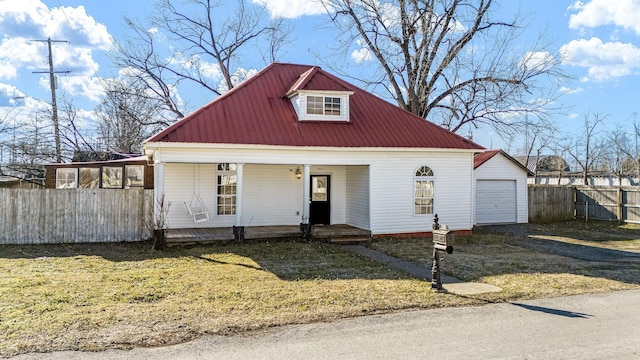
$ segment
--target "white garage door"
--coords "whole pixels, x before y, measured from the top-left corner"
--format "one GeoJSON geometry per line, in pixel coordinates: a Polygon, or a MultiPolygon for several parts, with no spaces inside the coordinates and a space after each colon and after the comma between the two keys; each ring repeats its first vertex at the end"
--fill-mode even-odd
{"type": "Polygon", "coordinates": [[[489,224],[516,223],[516,180],[478,180],[476,186],[476,220],[477,224],[489,224]]]}

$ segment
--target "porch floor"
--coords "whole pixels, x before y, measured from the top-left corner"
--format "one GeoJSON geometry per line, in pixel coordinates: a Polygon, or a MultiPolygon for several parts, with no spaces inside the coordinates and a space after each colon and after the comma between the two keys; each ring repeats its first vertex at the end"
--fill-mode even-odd
{"type": "MultiPolygon", "coordinates": [[[[177,229],[168,229],[166,232],[166,241],[168,245],[184,243],[207,242],[230,240],[234,240],[233,227],[224,227],[222,228],[199,228],[177,229]]],[[[361,240],[367,240],[372,236],[370,231],[343,224],[336,224],[334,225],[316,225],[312,226],[312,236],[319,240],[337,240],[342,239],[346,242],[361,240]]],[[[275,239],[298,238],[302,238],[302,233],[299,226],[251,226],[245,228],[245,239],[249,240],[262,239],[275,239]]]]}

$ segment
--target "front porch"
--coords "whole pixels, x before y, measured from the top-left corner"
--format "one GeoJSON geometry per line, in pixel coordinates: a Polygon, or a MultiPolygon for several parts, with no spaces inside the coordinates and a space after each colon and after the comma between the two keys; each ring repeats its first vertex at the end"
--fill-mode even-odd
{"type": "MultiPolygon", "coordinates": [[[[219,227],[217,228],[204,228],[170,229],[166,229],[166,241],[167,245],[175,245],[205,242],[226,241],[230,241],[235,239],[234,233],[232,227],[219,227]]],[[[334,225],[316,225],[312,226],[311,233],[314,239],[339,243],[347,243],[368,241],[371,237],[371,232],[366,230],[344,224],[338,224],[334,225]]],[[[302,233],[299,226],[250,226],[245,228],[244,235],[244,239],[248,240],[302,238],[302,233]]]]}

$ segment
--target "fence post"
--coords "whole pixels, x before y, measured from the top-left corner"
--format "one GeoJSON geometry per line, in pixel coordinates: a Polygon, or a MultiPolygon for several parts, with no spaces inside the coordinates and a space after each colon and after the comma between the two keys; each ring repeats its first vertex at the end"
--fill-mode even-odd
{"type": "Polygon", "coordinates": [[[617,216],[619,224],[624,222],[623,215],[623,191],[621,187],[617,187],[617,216]]]}

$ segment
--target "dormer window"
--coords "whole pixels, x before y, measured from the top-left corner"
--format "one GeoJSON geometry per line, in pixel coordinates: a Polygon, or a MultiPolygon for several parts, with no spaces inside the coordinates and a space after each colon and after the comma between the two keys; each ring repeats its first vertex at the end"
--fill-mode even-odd
{"type": "Polygon", "coordinates": [[[342,92],[336,91],[314,91],[310,90],[306,91],[303,90],[296,93],[291,99],[296,111],[299,121],[338,121],[349,122],[349,96],[354,92],[346,91],[342,92]]]}
{"type": "Polygon", "coordinates": [[[319,115],[340,116],[341,112],[341,97],[318,96],[314,96],[310,95],[307,98],[307,114],[312,115],[319,115]]]}

